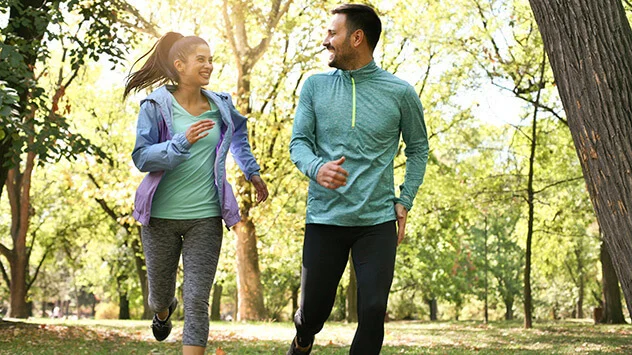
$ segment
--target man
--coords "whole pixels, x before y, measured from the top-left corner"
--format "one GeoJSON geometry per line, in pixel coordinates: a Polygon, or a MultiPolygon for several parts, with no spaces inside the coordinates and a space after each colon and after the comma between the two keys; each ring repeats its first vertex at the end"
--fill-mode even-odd
{"type": "Polygon", "coordinates": [[[295,316],[296,335],[287,354],[310,354],[315,335],[321,330],[332,309],[338,285],[351,250],[358,286],[358,326],[349,354],[362,355],[378,354],[382,346],[387,301],[393,275],[397,245],[403,240],[407,214],[424,176],[428,153],[428,144],[422,106],[413,87],[376,66],[372,55],[381,34],[381,21],[373,9],[365,5],[347,4],[334,9],[332,21],[323,44],[330,53],[329,66],[337,69],[331,73],[312,75],[304,84],[296,114],[290,146],[291,158],[301,172],[310,177],[303,255],[300,307],[295,316]],[[395,197],[393,160],[398,150],[400,132],[406,145],[406,173],[399,197],[395,197]]]}

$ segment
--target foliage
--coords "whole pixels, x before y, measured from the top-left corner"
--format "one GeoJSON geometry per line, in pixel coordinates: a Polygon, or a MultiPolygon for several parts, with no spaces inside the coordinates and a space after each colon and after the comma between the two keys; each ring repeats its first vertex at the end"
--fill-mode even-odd
{"type": "Polygon", "coordinates": [[[4,117],[6,121],[2,123],[4,123],[0,129],[0,141],[5,139],[8,134],[8,130],[6,127],[15,124],[9,123],[15,120],[18,116],[18,112],[16,108],[17,103],[19,99],[16,90],[8,87],[6,81],[0,81],[0,117],[4,117]]]}
{"type": "Polygon", "coordinates": [[[104,154],[82,136],[73,134],[65,116],[71,107],[63,107],[61,100],[67,88],[88,60],[98,60],[103,55],[115,65],[125,58],[127,47],[135,42],[135,32],[129,31],[121,20],[130,16],[124,2],[97,1],[90,3],[83,1],[56,1],[44,4],[39,8],[27,6],[22,2],[5,0],[2,7],[11,9],[11,21],[0,31],[0,35],[4,40],[0,45],[2,56],[0,63],[0,76],[20,95],[22,120],[11,125],[2,114],[2,126],[8,129],[7,136],[12,137],[13,149],[5,158],[15,163],[15,156],[26,150],[35,151],[41,162],[58,160],[62,157],[71,157],[80,152],[90,152],[104,159],[104,154]],[[49,61],[59,53],[62,64],[53,82],[52,90],[40,79],[55,75],[49,61]],[[23,27],[29,25],[28,20],[33,21],[36,33],[41,34],[35,40],[22,37],[23,27]],[[32,126],[28,124],[24,117],[31,112],[36,112],[32,126]],[[30,136],[37,137],[32,144],[26,145],[30,136]]]}
{"type": "MultiPolygon", "coordinates": [[[[406,238],[398,250],[396,269],[389,305],[389,315],[396,319],[427,319],[429,300],[439,300],[440,318],[482,319],[482,301],[487,295],[492,320],[520,315],[526,227],[525,191],[530,138],[524,131],[531,121],[543,48],[526,0],[398,1],[374,1],[383,19],[384,33],[375,57],[379,65],[412,83],[424,104],[431,149],[426,178],[409,216],[406,238]],[[517,117],[504,114],[501,120],[492,120],[474,95],[497,101],[499,91],[518,99],[517,117]]],[[[37,169],[33,206],[38,241],[34,246],[34,260],[46,258],[31,297],[35,300],[73,298],[83,288],[95,293],[105,302],[114,302],[122,290],[129,292],[133,309],[141,307],[141,292],[133,262],[138,253],[130,249],[131,242],[138,241],[137,226],[131,217],[132,196],[142,175],[130,164],[138,97],[121,104],[122,73],[102,64],[81,66],[59,105],[59,127],[96,146],[106,159],[99,162],[98,155],[73,153],[74,162],[62,161],[37,169]],[[99,201],[106,204],[116,217],[108,216],[99,201]]],[[[328,17],[329,2],[295,1],[281,20],[269,48],[251,74],[250,141],[271,193],[268,201],[249,210],[256,227],[265,303],[270,320],[291,320],[291,299],[300,283],[301,255],[307,181],[290,162],[288,148],[293,116],[302,83],[310,74],[328,70],[320,52],[328,17]]],[[[593,294],[599,294],[598,243],[594,217],[551,73],[547,67],[537,135],[538,147],[535,164],[536,214],[532,283],[537,320],[572,317],[584,282],[584,310],[598,304],[593,294]]],[[[237,74],[229,45],[222,36],[221,17],[196,16],[203,11],[220,14],[222,1],[195,1],[185,4],[172,1],[158,1],[140,11],[161,26],[160,32],[177,28],[185,34],[198,33],[212,43],[215,70],[209,88],[234,94],[237,74]]],[[[233,312],[236,301],[235,234],[226,231],[216,281],[223,285],[222,314],[233,312]]],[[[56,87],[58,69],[75,74],[70,56],[64,63],[39,67],[39,86],[56,87]]],[[[48,36],[43,46],[46,57],[62,61],[62,36],[48,36]]],[[[478,340],[460,348],[412,346],[413,351],[474,351],[478,340]]],[[[132,59],[147,51],[156,38],[148,36],[129,48],[132,59]]],[[[0,241],[7,244],[9,211],[0,205],[0,241]]],[[[396,186],[404,179],[403,146],[395,161],[396,186]]],[[[495,329],[494,336],[528,338],[535,335],[495,329]]],[[[83,13],[72,13],[68,4],[69,22],[81,24],[83,13]]],[[[334,316],[344,317],[343,297],[338,297],[334,316]]],[[[14,105],[20,96],[3,96],[3,107],[14,105]]],[[[464,327],[439,324],[443,331],[458,333],[464,327]]],[[[252,346],[281,348],[282,340],[252,346]]],[[[499,349],[515,352],[518,346],[501,343],[499,349]]],[[[258,25],[254,15],[245,19],[248,28],[258,25]]],[[[79,44],[64,39],[69,54],[79,44]]],[[[43,107],[50,107],[53,97],[40,97],[43,107]]],[[[53,161],[63,155],[61,150],[47,153],[53,161]]],[[[69,147],[59,135],[54,135],[60,147],[69,147]]],[[[229,341],[224,349],[236,351],[238,345],[229,341]]],[[[558,330],[572,335],[588,329],[558,330]]],[[[44,110],[37,124],[48,124],[44,110]]],[[[344,291],[348,283],[346,275],[339,288],[344,291]]],[[[395,351],[396,345],[387,345],[384,351],[395,351]]],[[[1,92],[11,91],[9,82],[1,92]]],[[[154,344],[140,351],[149,352],[154,344]]]]}

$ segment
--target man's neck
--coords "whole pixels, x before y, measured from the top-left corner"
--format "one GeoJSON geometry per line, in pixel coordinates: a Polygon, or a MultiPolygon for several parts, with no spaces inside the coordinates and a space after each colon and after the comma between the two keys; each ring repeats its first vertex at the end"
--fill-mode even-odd
{"type": "Polygon", "coordinates": [[[366,56],[364,56],[360,57],[352,63],[346,68],[343,70],[356,70],[364,67],[370,63],[373,59],[374,58],[370,55],[366,56]]]}

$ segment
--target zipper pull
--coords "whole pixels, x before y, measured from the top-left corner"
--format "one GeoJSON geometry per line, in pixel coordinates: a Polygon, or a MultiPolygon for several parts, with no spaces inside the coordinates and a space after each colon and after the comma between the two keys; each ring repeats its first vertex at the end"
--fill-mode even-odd
{"type": "Polygon", "coordinates": [[[356,117],[356,87],[354,78],[350,74],[352,85],[352,123],[351,127],[353,128],[355,127],[356,117]]]}

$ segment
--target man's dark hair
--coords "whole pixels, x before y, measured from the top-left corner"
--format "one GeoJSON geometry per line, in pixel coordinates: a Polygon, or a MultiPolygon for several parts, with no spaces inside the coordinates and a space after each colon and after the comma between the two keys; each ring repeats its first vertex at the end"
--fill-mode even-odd
{"type": "Polygon", "coordinates": [[[381,21],[373,8],[367,5],[359,4],[345,4],[335,8],[330,12],[333,14],[346,14],[346,24],[349,35],[359,29],[363,31],[371,50],[374,50],[380,38],[382,26],[381,25],[381,21]]]}

